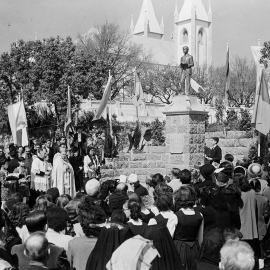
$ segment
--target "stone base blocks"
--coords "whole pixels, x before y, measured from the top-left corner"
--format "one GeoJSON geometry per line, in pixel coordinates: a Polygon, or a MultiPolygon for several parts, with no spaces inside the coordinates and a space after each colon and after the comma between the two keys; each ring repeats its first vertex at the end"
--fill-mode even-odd
{"type": "Polygon", "coordinates": [[[207,113],[199,108],[197,103],[196,110],[186,110],[183,101],[183,97],[176,96],[173,102],[173,105],[168,108],[164,113],[166,116],[166,161],[166,173],[168,173],[173,169],[171,168],[189,169],[193,168],[195,164],[204,164],[205,131],[205,117],[207,113]]]}

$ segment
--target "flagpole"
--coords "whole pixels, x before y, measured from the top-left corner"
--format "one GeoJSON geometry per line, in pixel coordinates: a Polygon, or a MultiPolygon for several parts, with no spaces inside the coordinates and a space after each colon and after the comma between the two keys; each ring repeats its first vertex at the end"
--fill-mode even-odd
{"type": "Polygon", "coordinates": [[[228,68],[229,64],[229,43],[227,43],[226,61],[226,78],[225,93],[225,100],[224,98],[225,107],[228,107],[229,105],[228,98],[229,82],[228,84],[229,76],[229,69],[228,71],[229,67],[228,68]]]}
{"type": "MultiPolygon", "coordinates": [[[[134,93],[136,93],[136,68],[135,66],[134,73],[134,93]]],[[[139,121],[138,110],[138,106],[134,106],[136,107],[136,113],[137,121],[139,121]]]]}
{"type": "MultiPolygon", "coordinates": [[[[111,139],[112,137],[112,120],[111,122],[112,118],[111,103],[111,97],[112,93],[111,91],[110,98],[109,113],[109,119],[110,131],[111,139]]],[[[111,77],[111,70],[109,70],[109,77],[111,77]]]]}

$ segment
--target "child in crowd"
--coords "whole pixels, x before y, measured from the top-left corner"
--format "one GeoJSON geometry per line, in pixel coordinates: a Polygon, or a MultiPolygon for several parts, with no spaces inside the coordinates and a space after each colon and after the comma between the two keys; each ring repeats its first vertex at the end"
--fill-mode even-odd
{"type": "Polygon", "coordinates": [[[229,161],[229,162],[233,163],[234,159],[234,156],[231,154],[226,154],[224,158],[225,158],[225,161],[229,161]]]}

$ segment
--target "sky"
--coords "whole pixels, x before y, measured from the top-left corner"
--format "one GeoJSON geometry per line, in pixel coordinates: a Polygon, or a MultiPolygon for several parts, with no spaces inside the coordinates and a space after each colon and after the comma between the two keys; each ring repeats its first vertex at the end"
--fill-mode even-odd
{"type": "MultiPolygon", "coordinates": [[[[129,29],[132,14],[134,17],[134,24],[138,18],[143,0],[0,0],[0,52],[9,51],[11,43],[19,39],[30,40],[34,40],[37,33],[39,39],[60,35],[62,37],[70,36],[75,40],[79,34],[84,33],[92,27],[103,23],[107,21],[119,24],[122,29],[130,30],[129,29]]],[[[202,0],[206,5],[208,1],[211,1],[213,16],[213,65],[222,65],[225,63],[226,51],[226,44],[229,43],[231,56],[236,55],[252,59],[250,47],[258,44],[258,38],[262,42],[270,40],[270,21],[269,17],[270,9],[270,0],[202,0]]],[[[165,31],[165,39],[169,39],[173,29],[173,16],[175,5],[175,0],[152,0],[157,19],[161,21],[162,14],[164,15],[165,31]]],[[[177,0],[179,12],[184,0],[177,0]]]]}

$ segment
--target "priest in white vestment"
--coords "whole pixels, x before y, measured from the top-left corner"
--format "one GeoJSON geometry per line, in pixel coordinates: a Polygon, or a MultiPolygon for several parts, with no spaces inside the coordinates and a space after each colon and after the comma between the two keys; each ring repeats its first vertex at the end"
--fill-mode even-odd
{"type": "Polygon", "coordinates": [[[66,150],[66,145],[61,143],[60,148],[60,153],[56,153],[53,160],[52,181],[52,187],[54,187],[58,188],[60,195],[65,194],[69,194],[73,199],[76,194],[74,172],[72,167],[67,157],[66,150]]]}
{"type": "Polygon", "coordinates": [[[45,151],[43,149],[39,149],[38,151],[37,149],[37,156],[33,161],[31,167],[31,184],[30,188],[36,190],[46,192],[50,187],[50,171],[47,169],[46,164],[44,160],[45,155],[45,151]]]}

